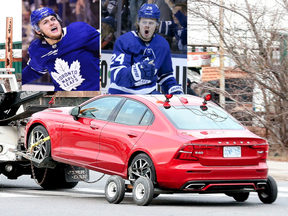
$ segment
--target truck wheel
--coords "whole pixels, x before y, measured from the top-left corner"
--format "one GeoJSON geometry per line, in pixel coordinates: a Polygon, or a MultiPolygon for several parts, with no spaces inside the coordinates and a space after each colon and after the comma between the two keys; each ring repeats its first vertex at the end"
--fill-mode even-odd
{"type": "MultiPolygon", "coordinates": [[[[33,152],[33,158],[39,160],[40,162],[40,163],[46,158],[50,156],[51,150],[51,144],[50,139],[47,140],[34,147],[33,152]]],[[[49,136],[48,132],[47,131],[44,126],[40,125],[38,125],[30,132],[28,140],[28,148],[29,148],[38,141],[43,139],[49,136]]]]}
{"type": "Polygon", "coordinates": [[[258,192],[258,196],[261,201],[266,204],[270,204],[274,202],[276,200],[278,192],[277,184],[273,177],[269,176],[268,175],[267,183],[264,190],[258,192]]]}
{"type": "Polygon", "coordinates": [[[136,181],[133,187],[133,199],[136,204],[140,206],[144,206],[149,205],[153,198],[154,192],[154,187],[152,182],[150,178],[140,176],[136,181]]]}
{"type": "Polygon", "coordinates": [[[106,199],[109,203],[118,204],[123,200],[125,193],[125,183],[123,179],[119,176],[114,175],[109,177],[105,185],[105,195],[106,199]]]}

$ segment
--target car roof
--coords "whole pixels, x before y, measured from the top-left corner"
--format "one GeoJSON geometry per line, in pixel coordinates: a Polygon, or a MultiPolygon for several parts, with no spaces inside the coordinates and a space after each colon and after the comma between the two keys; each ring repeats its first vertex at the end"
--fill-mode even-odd
{"type": "MultiPolygon", "coordinates": [[[[203,100],[202,98],[190,95],[173,95],[172,98],[169,99],[169,104],[172,105],[176,106],[179,105],[183,105],[183,103],[186,105],[202,105],[203,100]]],[[[141,95],[140,97],[144,98],[152,103],[153,103],[158,106],[162,106],[164,104],[160,102],[165,102],[166,98],[165,95],[141,95]]]]}
{"type": "MultiPolygon", "coordinates": [[[[165,95],[160,94],[154,95],[102,95],[99,97],[106,97],[104,96],[113,97],[124,97],[134,99],[142,102],[145,104],[148,102],[150,102],[150,104],[154,104],[156,106],[162,106],[166,99],[165,95]]],[[[189,105],[189,106],[194,105],[202,105],[204,100],[205,99],[196,96],[188,95],[172,95],[174,96],[170,99],[169,100],[169,104],[174,106],[189,105]]]]}

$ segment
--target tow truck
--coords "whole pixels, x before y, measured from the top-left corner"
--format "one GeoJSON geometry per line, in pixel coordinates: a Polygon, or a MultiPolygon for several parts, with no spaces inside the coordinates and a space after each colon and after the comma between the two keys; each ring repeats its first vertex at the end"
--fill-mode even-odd
{"type": "Polygon", "coordinates": [[[89,174],[88,170],[79,167],[75,167],[65,164],[57,163],[48,157],[46,160],[39,162],[33,155],[34,148],[36,149],[38,144],[40,144],[51,137],[46,137],[38,142],[33,144],[33,148],[26,149],[24,144],[25,126],[33,113],[46,109],[52,105],[51,100],[48,105],[27,106],[24,111],[24,104],[41,98],[48,94],[47,92],[41,91],[19,91],[15,75],[2,73],[0,76],[0,94],[0,174],[4,175],[9,179],[14,180],[23,175],[30,175],[38,185],[45,189],[62,188],[71,188],[75,187],[80,179],[86,181],[89,179],[89,174]],[[11,91],[8,92],[2,81],[7,80],[11,91]],[[81,177],[77,174],[81,172],[81,177]]]}

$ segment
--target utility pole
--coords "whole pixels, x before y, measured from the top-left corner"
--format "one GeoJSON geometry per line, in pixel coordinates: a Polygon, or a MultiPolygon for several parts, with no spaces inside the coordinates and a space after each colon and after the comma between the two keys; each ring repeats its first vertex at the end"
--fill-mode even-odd
{"type": "Polygon", "coordinates": [[[13,18],[11,17],[6,17],[6,39],[5,48],[6,52],[5,63],[5,68],[12,68],[13,58],[12,54],[13,44],[12,39],[13,41],[13,18]]]}
{"type": "MultiPolygon", "coordinates": [[[[223,0],[220,0],[219,15],[219,27],[220,35],[219,48],[220,72],[220,81],[219,83],[221,92],[223,92],[225,91],[225,78],[224,61],[224,43],[222,38],[224,34],[223,28],[224,24],[224,10],[222,6],[224,5],[223,0]]],[[[219,101],[221,106],[224,108],[225,108],[225,96],[221,93],[220,94],[220,101],[219,101]]]]}

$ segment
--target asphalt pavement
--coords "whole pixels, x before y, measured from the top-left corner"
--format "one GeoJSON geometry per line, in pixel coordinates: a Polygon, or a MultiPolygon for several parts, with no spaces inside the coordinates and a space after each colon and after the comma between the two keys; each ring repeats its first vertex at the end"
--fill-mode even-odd
{"type": "Polygon", "coordinates": [[[268,162],[267,160],[268,169],[269,167],[268,175],[272,176],[276,181],[288,181],[288,162],[284,162],[274,161],[269,160],[268,162]]]}

